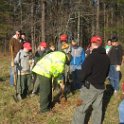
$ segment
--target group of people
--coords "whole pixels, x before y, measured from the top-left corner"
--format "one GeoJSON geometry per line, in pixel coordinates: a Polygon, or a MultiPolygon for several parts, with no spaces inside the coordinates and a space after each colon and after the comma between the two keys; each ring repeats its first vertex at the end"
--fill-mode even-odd
{"type": "Polygon", "coordinates": [[[10,84],[12,85],[15,80],[16,84],[16,95],[14,98],[19,101],[26,97],[26,95],[30,94],[31,92],[31,96],[35,95],[35,94],[39,89],[39,91],[41,98],[41,102],[39,103],[43,103],[41,106],[47,105],[47,107],[40,111],[45,111],[49,110],[52,102],[52,98],[49,96],[52,96],[52,82],[56,81],[60,87],[60,89],[63,93],[62,95],[66,94],[65,93],[65,83],[70,82],[70,90],[73,91],[76,89],[80,88],[81,86],[80,82],[78,82],[78,71],[76,70],[81,70],[81,67],[85,58],[85,53],[82,47],[79,46],[78,43],[77,39],[73,39],[70,44],[66,42],[68,38],[66,34],[62,34],[59,39],[59,47],[57,48],[53,42],[47,42],[43,41],[39,43],[37,50],[34,55],[32,55],[31,50],[31,44],[25,37],[25,40],[21,40],[21,35],[19,31],[16,31],[16,34],[12,37],[10,41],[11,61],[11,69],[10,84]],[[47,99],[46,103],[42,102],[43,98],[47,99]],[[15,79],[14,77],[13,75],[15,75],[15,79]],[[33,74],[33,78],[32,80],[32,76],[33,74]],[[43,89],[45,90],[40,90],[43,89]],[[47,98],[44,97],[46,96],[47,98]]]}
{"type": "Polygon", "coordinates": [[[10,77],[10,83],[15,80],[16,84],[16,94],[15,98],[19,101],[26,97],[28,94],[34,95],[39,89],[40,99],[40,112],[42,113],[50,111],[52,107],[52,86],[55,80],[59,86],[64,96],[67,82],[70,84],[70,92],[74,93],[75,89],[80,89],[80,95],[77,101],[77,107],[76,107],[72,121],[72,124],[85,124],[85,118],[88,110],[91,105],[93,109],[92,114],[92,118],[93,124],[102,124],[102,106],[103,94],[105,89],[105,85],[104,83],[107,77],[109,79],[114,90],[115,95],[119,89],[119,77],[120,67],[122,60],[122,48],[118,41],[117,37],[112,37],[114,38],[108,40],[108,43],[106,47],[103,47],[102,37],[95,35],[91,37],[90,42],[90,46],[86,53],[84,50],[79,44],[78,40],[74,39],[68,44],[68,36],[65,34],[60,35],[58,49],[53,42],[48,42],[48,43],[44,41],[40,42],[40,43],[36,52],[33,56],[30,49],[32,49],[31,44],[26,38],[21,38],[21,35],[19,31],[16,31],[16,34],[12,37],[10,41],[11,61],[11,74],[15,75],[16,74],[15,78],[10,77]],[[36,82],[33,85],[32,81],[36,82]],[[31,78],[33,74],[33,79],[31,78]]]}

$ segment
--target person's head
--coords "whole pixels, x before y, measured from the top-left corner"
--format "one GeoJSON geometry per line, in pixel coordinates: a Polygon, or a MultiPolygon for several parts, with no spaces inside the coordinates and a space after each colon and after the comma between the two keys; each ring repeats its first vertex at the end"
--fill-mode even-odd
{"type": "Polygon", "coordinates": [[[29,42],[25,42],[23,45],[23,50],[26,52],[28,52],[32,50],[31,44],[29,42]]]}
{"type": "Polygon", "coordinates": [[[65,53],[66,57],[66,64],[70,64],[69,63],[71,59],[71,55],[69,51],[68,52],[69,45],[65,42],[63,42],[61,47],[61,51],[65,53]]]}
{"type": "Polygon", "coordinates": [[[21,32],[20,31],[16,31],[15,34],[18,40],[20,38],[21,34],[21,32]]]}
{"type": "Polygon", "coordinates": [[[112,37],[112,46],[117,46],[118,44],[118,38],[116,37],[112,37]]]}
{"type": "Polygon", "coordinates": [[[67,42],[68,37],[67,34],[63,34],[61,35],[60,36],[60,41],[63,42],[67,42]]]}
{"type": "Polygon", "coordinates": [[[99,36],[95,36],[91,37],[91,42],[90,40],[91,44],[91,49],[93,49],[91,50],[96,49],[102,45],[102,38],[99,36]]]}
{"type": "Polygon", "coordinates": [[[112,39],[108,39],[107,41],[107,45],[110,46],[112,45],[112,39]]]}
{"type": "Polygon", "coordinates": [[[78,46],[78,42],[77,39],[73,39],[71,42],[72,46],[74,47],[78,46]]]}
{"type": "Polygon", "coordinates": [[[26,34],[25,33],[21,33],[21,37],[22,39],[26,39],[26,34]]]}
{"type": "Polygon", "coordinates": [[[41,51],[45,51],[45,50],[47,47],[47,43],[45,41],[41,41],[39,46],[41,51]]]}
{"type": "Polygon", "coordinates": [[[69,47],[69,45],[65,42],[63,42],[61,48],[62,51],[66,52],[66,51],[69,47]]]}
{"type": "Polygon", "coordinates": [[[53,42],[49,42],[49,44],[48,45],[50,50],[55,51],[55,44],[53,42]]]}

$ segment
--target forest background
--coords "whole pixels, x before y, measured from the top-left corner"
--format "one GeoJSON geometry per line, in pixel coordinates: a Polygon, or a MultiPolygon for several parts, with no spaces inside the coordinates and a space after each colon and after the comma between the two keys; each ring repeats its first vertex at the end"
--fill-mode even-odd
{"type": "Polygon", "coordinates": [[[48,41],[46,42],[52,41],[56,43],[58,42],[60,34],[65,33],[69,34],[68,35],[68,41],[70,41],[72,37],[74,37],[78,39],[81,45],[85,48],[89,44],[89,40],[91,36],[95,34],[100,35],[101,35],[104,41],[105,42],[109,37],[110,39],[113,35],[117,35],[119,39],[119,41],[123,42],[124,37],[123,32],[124,34],[124,1],[122,0],[0,0],[0,52],[6,54],[8,51],[8,43],[10,39],[14,34],[16,30],[22,30],[22,32],[25,32],[28,38],[32,43],[33,48],[34,52],[38,44],[41,40],[43,40],[48,41]]]}
{"type": "MultiPolygon", "coordinates": [[[[55,108],[54,106],[55,113],[52,113],[40,115],[38,112],[39,110],[39,95],[32,98],[28,98],[19,103],[15,102],[12,97],[15,93],[15,88],[9,86],[9,77],[10,57],[8,53],[9,51],[8,47],[10,38],[13,36],[16,30],[21,30],[26,33],[27,37],[32,43],[33,49],[34,51],[41,40],[44,40],[48,42],[51,41],[55,42],[57,45],[59,38],[60,34],[65,33],[69,34],[68,41],[70,41],[73,36],[79,39],[80,45],[86,48],[89,43],[90,37],[95,34],[102,36],[104,43],[105,43],[107,39],[112,37],[113,35],[117,35],[123,46],[124,36],[124,0],[0,0],[0,64],[0,100],[0,124],[70,124],[71,122],[74,111],[76,105],[76,101],[79,94],[79,91],[74,95],[69,94],[68,101],[65,105],[56,103],[55,108]]],[[[121,90],[120,90],[118,95],[114,96],[109,88],[108,80],[106,83],[106,89],[103,102],[104,107],[104,111],[103,124],[115,124],[119,123],[118,107],[121,100],[120,98],[121,90]]],[[[122,76],[120,84],[124,81],[124,63],[123,62],[121,68],[122,76]]],[[[88,123],[91,124],[91,121],[88,123]]]]}

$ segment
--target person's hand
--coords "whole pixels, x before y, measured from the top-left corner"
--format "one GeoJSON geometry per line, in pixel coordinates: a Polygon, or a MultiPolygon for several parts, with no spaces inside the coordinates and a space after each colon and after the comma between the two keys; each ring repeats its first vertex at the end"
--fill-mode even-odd
{"type": "Polygon", "coordinates": [[[11,67],[14,67],[14,63],[12,61],[11,63],[11,67]]]}
{"type": "Polygon", "coordinates": [[[117,65],[116,67],[116,71],[120,71],[120,65],[117,65]]]}
{"type": "Polygon", "coordinates": [[[65,85],[64,86],[64,81],[62,80],[60,84],[60,88],[64,91],[65,85]]]}

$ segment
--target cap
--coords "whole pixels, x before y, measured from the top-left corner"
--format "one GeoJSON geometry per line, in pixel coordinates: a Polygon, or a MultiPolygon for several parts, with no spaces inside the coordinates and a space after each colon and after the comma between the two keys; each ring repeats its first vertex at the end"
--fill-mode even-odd
{"type": "Polygon", "coordinates": [[[62,34],[60,37],[60,41],[66,41],[68,36],[66,34],[62,34]]]}
{"type": "Polygon", "coordinates": [[[72,42],[78,43],[78,39],[73,39],[72,42]]]}
{"type": "Polygon", "coordinates": [[[113,36],[112,38],[112,42],[118,42],[118,37],[117,36],[113,36]]]}
{"type": "Polygon", "coordinates": [[[41,41],[43,42],[40,42],[40,46],[41,46],[45,48],[47,47],[47,43],[45,41],[41,41]]]}
{"type": "Polygon", "coordinates": [[[61,48],[62,50],[65,49],[69,48],[69,45],[67,43],[63,42],[61,48]]]}
{"type": "Polygon", "coordinates": [[[95,36],[91,37],[91,43],[96,43],[100,45],[102,44],[102,38],[99,36],[95,36]]]}
{"type": "Polygon", "coordinates": [[[29,50],[33,49],[32,48],[30,43],[29,42],[25,42],[23,45],[23,47],[29,50]]]}

